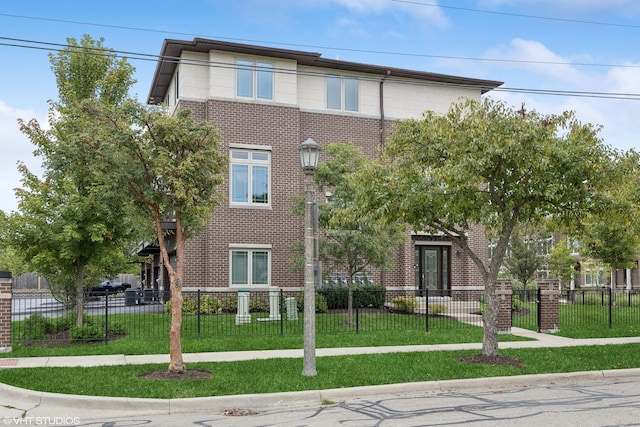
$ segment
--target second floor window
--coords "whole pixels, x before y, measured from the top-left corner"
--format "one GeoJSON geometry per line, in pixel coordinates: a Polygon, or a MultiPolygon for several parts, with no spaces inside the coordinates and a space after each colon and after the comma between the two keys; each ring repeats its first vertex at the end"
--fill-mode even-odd
{"type": "Polygon", "coordinates": [[[231,165],[230,170],[230,183],[231,203],[239,205],[268,206],[270,203],[270,152],[262,150],[248,150],[232,149],[230,156],[231,165]]]}
{"type": "Polygon", "coordinates": [[[269,286],[270,280],[270,251],[266,249],[260,249],[249,248],[245,249],[237,249],[231,250],[230,256],[231,287],[245,286],[269,286]]]}
{"type": "Polygon", "coordinates": [[[352,111],[357,112],[359,109],[359,89],[358,80],[354,78],[346,78],[338,76],[327,76],[326,84],[327,92],[327,109],[335,110],[352,111]]]}
{"type": "Polygon", "coordinates": [[[273,99],[273,64],[269,63],[247,60],[237,60],[237,70],[236,93],[238,97],[244,97],[270,100],[273,99]]]}

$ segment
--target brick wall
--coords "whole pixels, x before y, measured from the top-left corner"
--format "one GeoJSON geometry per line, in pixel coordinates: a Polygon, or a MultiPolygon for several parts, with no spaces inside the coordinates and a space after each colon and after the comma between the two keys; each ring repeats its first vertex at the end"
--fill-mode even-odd
{"type": "Polygon", "coordinates": [[[496,282],[496,293],[499,300],[498,325],[498,333],[511,333],[512,321],[511,315],[512,299],[512,286],[510,280],[498,279],[496,282]]]}
{"type": "Polygon", "coordinates": [[[540,293],[539,322],[539,332],[543,333],[556,332],[559,330],[559,300],[561,292],[560,289],[559,281],[550,279],[545,281],[538,281],[538,288],[540,293]]]}
{"type": "Polygon", "coordinates": [[[11,273],[4,271],[0,271],[0,352],[7,352],[11,351],[11,328],[12,306],[12,284],[11,273]]]}
{"type": "MultiPolygon", "coordinates": [[[[298,145],[309,137],[322,145],[338,142],[347,142],[359,147],[367,156],[375,156],[380,145],[382,128],[388,133],[394,128],[389,120],[382,127],[379,119],[348,115],[301,111],[296,107],[259,103],[215,100],[204,102],[180,100],[179,107],[190,109],[196,119],[216,121],[221,131],[223,152],[228,156],[230,144],[262,145],[271,147],[271,209],[230,207],[228,200],[228,181],[219,188],[227,197],[214,211],[213,219],[203,236],[189,240],[187,248],[185,287],[229,287],[229,250],[231,244],[271,245],[271,285],[278,287],[303,287],[303,272],[294,265],[294,257],[290,249],[293,244],[303,240],[303,218],[294,215],[289,210],[294,197],[303,195],[303,174],[299,166],[298,145]]],[[[408,238],[398,249],[395,265],[385,272],[373,271],[375,283],[412,290],[415,286],[414,256],[414,243],[408,238]]],[[[451,254],[451,286],[483,286],[474,263],[464,255],[457,257],[451,254]]],[[[484,235],[470,237],[474,245],[483,240],[484,235]]],[[[319,200],[325,195],[318,194],[319,200]]]]}

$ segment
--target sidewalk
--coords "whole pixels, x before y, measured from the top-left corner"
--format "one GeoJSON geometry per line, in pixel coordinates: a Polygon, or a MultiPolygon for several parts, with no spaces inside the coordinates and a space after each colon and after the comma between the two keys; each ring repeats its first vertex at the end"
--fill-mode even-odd
{"type": "MultiPolygon", "coordinates": [[[[135,355],[113,355],[79,356],[35,357],[27,358],[0,358],[0,368],[61,367],[80,367],[169,363],[169,354],[135,355]]],[[[550,334],[543,334],[520,328],[512,328],[512,334],[528,338],[532,341],[522,341],[500,342],[500,349],[519,348],[565,347],[633,343],[640,343],[640,337],[576,339],[562,337],[550,334]]],[[[422,345],[373,347],[317,348],[316,357],[364,354],[376,354],[400,352],[417,352],[463,350],[479,350],[483,347],[481,343],[463,343],[457,344],[422,345]]],[[[222,362],[276,358],[303,358],[303,349],[289,349],[287,350],[270,350],[222,352],[187,353],[183,355],[185,363],[204,362],[222,362]]]]}
{"type": "MultiPolygon", "coordinates": [[[[503,388],[517,384],[528,385],[588,378],[592,379],[618,375],[640,375],[640,368],[627,370],[582,372],[558,374],[528,375],[523,376],[410,383],[328,390],[315,390],[300,392],[231,396],[222,396],[188,399],[138,399],[65,395],[33,391],[14,387],[0,383],[0,417],[8,411],[14,414],[20,411],[35,416],[43,414],[49,416],[54,413],[65,414],[75,413],[95,416],[95,411],[121,413],[127,411],[145,413],[171,413],[222,410],[226,408],[238,408],[261,410],[294,406],[319,406],[325,401],[337,402],[350,399],[399,394],[437,392],[470,388],[491,387],[503,388]]],[[[0,369],[12,368],[117,365],[157,363],[161,364],[170,362],[168,354],[156,355],[113,355],[23,358],[0,358],[0,369]]],[[[538,348],[640,343],[640,337],[583,339],[574,339],[539,333],[518,328],[512,328],[512,334],[533,339],[528,341],[500,342],[500,348],[538,348]]],[[[316,350],[317,357],[362,354],[376,354],[396,352],[415,352],[481,349],[482,343],[374,347],[322,348],[316,350]]],[[[274,358],[303,358],[303,349],[277,350],[228,352],[188,353],[183,355],[186,363],[201,362],[219,362],[274,358]]]]}

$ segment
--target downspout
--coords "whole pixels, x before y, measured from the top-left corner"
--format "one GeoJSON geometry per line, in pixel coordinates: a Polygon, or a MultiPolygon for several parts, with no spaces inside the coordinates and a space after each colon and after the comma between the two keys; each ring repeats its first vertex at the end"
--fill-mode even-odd
{"type": "MultiPolygon", "coordinates": [[[[379,140],[380,148],[384,147],[386,138],[385,114],[384,111],[384,83],[386,79],[390,76],[390,70],[387,70],[386,75],[381,79],[379,89],[379,99],[380,119],[379,140]]],[[[385,275],[384,270],[381,270],[381,286],[385,286],[385,275]]]]}
{"type": "Polygon", "coordinates": [[[386,135],[385,115],[384,108],[384,83],[386,79],[390,76],[390,70],[387,70],[386,75],[382,78],[380,82],[379,93],[379,98],[380,120],[380,137],[379,135],[380,143],[380,149],[385,145],[386,135]]]}

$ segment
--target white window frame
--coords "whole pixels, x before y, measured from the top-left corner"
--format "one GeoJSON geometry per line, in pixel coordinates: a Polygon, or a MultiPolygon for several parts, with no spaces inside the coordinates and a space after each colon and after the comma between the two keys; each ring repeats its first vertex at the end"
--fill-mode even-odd
{"type": "Polygon", "coordinates": [[[348,112],[359,112],[360,102],[360,81],[355,77],[348,77],[336,75],[327,75],[325,81],[325,94],[326,100],[325,105],[328,110],[348,112]],[[340,84],[339,92],[339,107],[330,104],[336,101],[330,96],[331,82],[337,82],[338,80],[340,84]],[[355,108],[346,108],[349,100],[348,97],[347,85],[354,83],[356,91],[355,98],[355,108]]]}
{"type": "Polygon", "coordinates": [[[229,200],[230,206],[260,208],[271,208],[272,193],[271,177],[272,173],[271,160],[271,147],[263,147],[239,145],[230,145],[229,160],[230,164],[229,171],[229,200]],[[257,167],[267,167],[267,201],[266,203],[253,200],[254,175],[257,167]],[[247,172],[246,182],[247,190],[246,201],[240,201],[234,200],[234,193],[235,189],[234,182],[234,166],[247,166],[247,172]],[[246,154],[248,158],[233,157],[241,154],[240,153],[246,154]],[[267,156],[267,160],[259,159],[260,156],[267,156]]]}
{"type": "Polygon", "coordinates": [[[236,61],[236,97],[245,99],[274,100],[274,64],[269,62],[248,59],[238,58],[236,61]],[[251,71],[251,95],[239,93],[240,83],[240,76],[242,71],[251,71]],[[269,84],[269,97],[261,96],[261,79],[259,78],[262,73],[267,73],[270,75],[269,84]]]}
{"type": "Polygon", "coordinates": [[[267,288],[271,286],[271,264],[272,260],[271,251],[271,245],[257,245],[235,244],[231,244],[229,248],[229,288],[267,288]],[[247,283],[233,283],[234,265],[233,266],[234,257],[234,253],[238,253],[244,251],[247,255],[247,272],[246,270],[247,283]],[[258,253],[266,253],[267,257],[267,283],[254,283],[253,272],[254,255],[258,253]]]}

